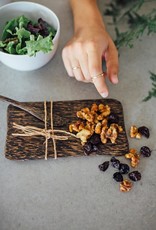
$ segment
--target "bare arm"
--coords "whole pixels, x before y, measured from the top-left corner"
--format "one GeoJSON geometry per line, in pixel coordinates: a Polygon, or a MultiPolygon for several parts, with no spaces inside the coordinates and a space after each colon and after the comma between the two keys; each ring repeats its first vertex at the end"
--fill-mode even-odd
{"type": "Polygon", "coordinates": [[[103,28],[104,26],[104,24],[100,13],[96,3],[96,0],[70,0],[70,2],[73,14],[74,20],[74,27],[75,31],[79,30],[81,27],[86,26],[93,26],[97,24],[98,22],[103,28]],[[83,24],[88,23],[85,25],[83,24]]]}

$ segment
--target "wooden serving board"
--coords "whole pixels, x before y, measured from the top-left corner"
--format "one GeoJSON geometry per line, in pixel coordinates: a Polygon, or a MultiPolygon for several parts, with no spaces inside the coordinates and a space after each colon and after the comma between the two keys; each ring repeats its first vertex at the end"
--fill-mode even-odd
{"type": "MultiPolygon", "coordinates": [[[[120,102],[116,100],[112,99],[102,99],[98,100],[85,100],[65,101],[61,101],[53,102],[53,123],[54,129],[58,129],[68,131],[69,124],[70,124],[78,120],[75,113],[85,107],[90,107],[94,103],[101,104],[99,103],[107,104],[111,107],[111,111],[119,116],[119,123],[123,128],[123,132],[119,134],[117,139],[116,144],[108,143],[100,145],[100,150],[89,155],[117,155],[115,156],[123,155],[129,151],[129,147],[124,122],[123,108],[120,102]]],[[[11,134],[16,133],[22,132],[13,127],[14,122],[20,125],[25,125],[33,126],[44,129],[44,123],[23,110],[20,109],[12,105],[8,105],[7,116],[8,126],[6,142],[5,157],[11,160],[20,160],[41,159],[45,157],[45,139],[43,136],[21,137],[16,137],[11,134]]],[[[76,156],[85,156],[80,140],[73,137],[71,137],[67,140],[56,140],[57,155],[59,157],[76,156]]],[[[48,141],[48,157],[54,157],[53,141],[50,138],[48,141]]],[[[39,108],[44,112],[44,102],[26,102],[30,105],[39,108]]],[[[47,102],[48,115],[50,120],[50,102],[47,102]]]]}

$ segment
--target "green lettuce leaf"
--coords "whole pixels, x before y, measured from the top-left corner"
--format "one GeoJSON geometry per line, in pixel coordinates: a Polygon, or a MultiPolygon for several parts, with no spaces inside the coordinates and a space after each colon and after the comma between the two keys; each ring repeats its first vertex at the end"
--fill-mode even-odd
{"type": "Polygon", "coordinates": [[[26,46],[27,52],[29,56],[33,56],[37,53],[35,52],[41,51],[45,53],[47,53],[51,51],[53,49],[52,34],[48,34],[50,35],[44,38],[40,35],[39,35],[36,40],[34,35],[31,35],[30,37],[30,41],[26,41],[26,46]]]}
{"type": "Polygon", "coordinates": [[[19,17],[17,17],[7,22],[3,30],[2,35],[2,40],[3,40],[7,39],[10,35],[10,31],[13,33],[11,34],[16,33],[16,32],[15,28],[17,27],[21,28],[26,27],[28,23],[30,20],[24,16],[23,15],[19,17]]]}
{"type": "Polygon", "coordinates": [[[3,41],[0,41],[0,48],[4,48],[6,45],[7,44],[3,43],[3,41]]]}
{"type": "Polygon", "coordinates": [[[22,16],[17,17],[7,22],[3,30],[2,36],[2,40],[0,40],[0,46],[1,50],[5,51],[10,54],[17,54],[22,55],[27,54],[30,56],[35,56],[37,52],[41,51],[45,53],[46,53],[50,52],[53,48],[53,44],[52,40],[56,32],[53,27],[52,27],[47,23],[41,19],[38,20],[38,23],[31,20],[22,15],[22,16]],[[41,33],[38,32],[34,34],[34,32],[36,28],[41,28],[41,33]],[[49,35],[45,36],[45,34],[48,30],[49,35]],[[44,36],[42,33],[44,32],[44,36]],[[43,30],[42,28],[44,28],[44,31],[43,30]]]}
{"type": "Polygon", "coordinates": [[[14,41],[12,41],[8,43],[5,48],[6,51],[11,54],[16,54],[16,50],[14,41]]]}

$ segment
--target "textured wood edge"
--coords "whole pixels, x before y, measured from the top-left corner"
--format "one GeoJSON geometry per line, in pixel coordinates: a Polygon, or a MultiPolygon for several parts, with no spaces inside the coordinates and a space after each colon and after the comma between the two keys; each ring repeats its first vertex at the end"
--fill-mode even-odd
{"type": "MultiPolygon", "coordinates": [[[[120,101],[119,101],[115,99],[96,99],[94,100],[83,100],[79,101],[81,100],[69,101],[63,101],[53,102],[56,103],[60,103],[58,102],[63,103],[68,102],[68,103],[72,102],[72,103],[76,102],[74,103],[80,102],[78,103],[83,102],[87,102],[92,103],[96,102],[97,104],[97,101],[100,102],[107,104],[107,102],[112,100],[114,102],[119,105],[120,105],[121,110],[120,113],[121,111],[123,121],[122,126],[125,132],[125,139],[126,141],[125,152],[123,155],[123,152],[120,154],[114,154],[116,153],[109,154],[111,153],[98,154],[94,153],[90,155],[113,155],[117,156],[124,155],[129,149],[129,145],[127,135],[124,119],[124,114],[123,107],[120,101]]],[[[10,107],[15,107],[11,105],[9,105],[7,111],[7,134],[6,139],[5,152],[6,154],[7,148],[6,149],[7,144],[7,140],[9,129],[8,125],[9,121],[8,118],[9,120],[9,111],[10,107]]],[[[29,103],[27,104],[33,103],[31,104],[37,103],[35,104],[42,103],[44,102],[25,102],[23,103],[29,103]]],[[[10,158],[7,154],[6,157],[7,159],[14,160],[13,158],[10,158]]],[[[44,157],[44,155],[40,157],[35,158],[38,159],[43,159],[44,157]]],[[[84,153],[80,153],[80,155],[74,155],[77,156],[84,156],[84,153]]],[[[53,157],[53,153],[51,156],[50,153],[48,157],[53,157]]],[[[17,160],[23,160],[21,159],[15,159],[17,160]]],[[[29,160],[27,159],[22,159],[25,160],[29,160]]]]}

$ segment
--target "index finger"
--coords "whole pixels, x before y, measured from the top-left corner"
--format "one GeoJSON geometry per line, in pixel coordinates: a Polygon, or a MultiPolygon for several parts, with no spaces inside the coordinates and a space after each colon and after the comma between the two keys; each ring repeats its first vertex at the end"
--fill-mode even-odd
{"type": "Polygon", "coordinates": [[[91,50],[93,51],[88,52],[88,62],[89,72],[93,82],[97,90],[101,96],[105,98],[106,97],[108,96],[108,90],[107,86],[105,82],[105,77],[103,73],[102,66],[102,54],[100,54],[95,50],[91,50]]]}

